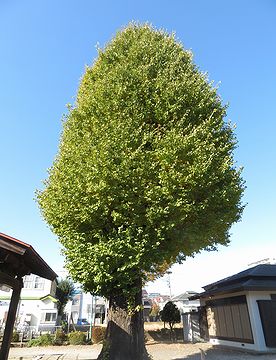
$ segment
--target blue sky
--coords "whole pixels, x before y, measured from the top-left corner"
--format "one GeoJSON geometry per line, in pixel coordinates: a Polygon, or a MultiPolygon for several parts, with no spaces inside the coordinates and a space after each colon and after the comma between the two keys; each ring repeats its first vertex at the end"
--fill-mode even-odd
{"type": "MultiPolygon", "coordinates": [[[[243,176],[247,186],[244,202],[248,203],[242,221],[232,228],[232,244],[227,248],[222,248],[216,253],[203,253],[181,266],[174,267],[171,277],[173,293],[192,288],[196,290],[201,286],[245,268],[249,262],[265,257],[276,257],[275,205],[276,163],[275,139],[276,129],[276,97],[275,93],[276,75],[276,2],[272,0],[257,1],[253,0],[196,0],[192,1],[182,0],[97,1],[81,0],[38,1],[32,0],[18,1],[0,0],[0,120],[1,149],[0,162],[0,231],[30,243],[56,271],[61,270],[63,262],[56,239],[42,219],[34,197],[35,190],[42,187],[42,183],[57,151],[61,128],[61,119],[66,110],[66,104],[73,102],[85,65],[90,65],[96,56],[96,43],[102,46],[121,28],[133,20],[150,22],[156,27],[174,31],[184,47],[193,51],[195,61],[202,71],[208,71],[210,79],[219,84],[219,92],[225,103],[229,103],[228,117],[237,125],[236,134],[239,141],[239,147],[236,152],[237,166],[244,166],[243,176]]],[[[162,281],[157,285],[152,285],[151,289],[160,288],[162,281]]]]}

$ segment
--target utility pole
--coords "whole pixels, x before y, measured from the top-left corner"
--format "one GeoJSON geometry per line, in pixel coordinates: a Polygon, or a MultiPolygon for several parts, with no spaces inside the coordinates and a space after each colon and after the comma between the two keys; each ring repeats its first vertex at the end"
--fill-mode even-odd
{"type": "Polygon", "coordinates": [[[94,298],[93,294],[91,294],[92,298],[91,299],[91,311],[90,324],[89,333],[89,337],[92,343],[92,336],[93,320],[93,302],[94,298]]]}
{"type": "Polygon", "coordinates": [[[167,283],[169,290],[169,295],[171,301],[172,295],[171,290],[171,286],[170,275],[173,273],[170,271],[168,271],[166,272],[167,276],[167,283]]]}
{"type": "Polygon", "coordinates": [[[94,311],[94,320],[93,325],[95,328],[96,320],[96,309],[97,303],[96,305],[97,301],[97,297],[95,295],[94,308],[95,308],[94,311]]]}

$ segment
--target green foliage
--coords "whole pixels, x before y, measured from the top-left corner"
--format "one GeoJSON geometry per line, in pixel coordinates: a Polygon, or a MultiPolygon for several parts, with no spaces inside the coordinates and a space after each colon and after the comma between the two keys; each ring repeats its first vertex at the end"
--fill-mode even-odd
{"type": "Polygon", "coordinates": [[[161,315],[161,319],[164,323],[168,323],[170,327],[170,328],[172,332],[173,327],[175,324],[180,322],[181,320],[180,312],[176,305],[172,302],[170,301],[166,303],[163,309],[160,313],[161,315]]]}
{"type": "Polygon", "coordinates": [[[68,329],[68,324],[67,320],[61,320],[61,323],[60,323],[62,331],[65,333],[67,333],[68,329]]]}
{"type": "Polygon", "coordinates": [[[98,326],[99,327],[93,327],[92,332],[92,344],[102,342],[104,339],[106,331],[106,329],[107,328],[98,326]]]}
{"type": "Polygon", "coordinates": [[[158,304],[154,303],[153,304],[150,310],[149,316],[158,316],[160,312],[160,308],[158,304]]]}
{"type": "Polygon", "coordinates": [[[14,342],[18,342],[19,340],[19,333],[17,331],[13,331],[12,337],[11,341],[14,342]]]}
{"type": "Polygon", "coordinates": [[[103,346],[101,354],[101,359],[104,360],[109,360],[110,358],[110,344],[108,340],[104,340],[103,342],[103,346]]]}
{"type": "Polygon", "coordinates": [[[146,278],[159,272],[164,262],[170,265],[176,261],[195,254],[203,249],[214,250],[218,244],[228,245],[230,226],[240,219],[243,208],[241,201],[244,186],[239,171],[235,167],[233,154],[236,144],[232,126],[224,122],[226,111],[215,88],[193,63],[191,52],[184,49],[174,36],[145,25],[130,24],[127,28],[119,32],[103,50],[99,50],[98,57],[92,66],[87,68],[80,85],[75,106],[70,108],[65,120],[59,151],[45,183],[45,189],[38,193],[38,200],[44,217],[64,247],[67,267],[74,280],[83,283],[85,290],[108,297],[112,294],[123,293],[128,296],[137,291],[134,285],[138,277],[146,278]]]}
{"type": "Polygon", "coordinates": [[[46,346],[53,345],[54,343],[53,335],[52,337],[49,333],[45,334],[44,334],[35,339],[31,339],[27,344],[28,347],[37,346],[46,346]]]}
{"type": "Polygon", "coordinates": [[[64,311],[64,309],[68,301],[72,299],[76,289],[74,284],[71,278],[67,277],[64,279],[59,279],[57,283],[56,296],[58,300],[58,305],[57,303],[58,309],[58,315],[62,315],[64,311]]]}
{"type": "Polygon", "coordinates": [[[68,337],[70,345],[81,345],[86,343],[86,333],[79,331],[75,331],[70,333],[69,332],[68,337]]]}
{"type": "Polygon", "coordinates": [[[67,336],[68,335],[64,333],[61,329],[57,329],[55,335],[54,340],[54,344],[57,345],[61,345],[66,342],[68,338],[67,336]]]}
{"type": "Polygon", "coordinates": [[[160,313],[160,308],[158,304],[154,303],[153,303],[150,310],[149,316],[152,317],[157,317],[160,313]]]}

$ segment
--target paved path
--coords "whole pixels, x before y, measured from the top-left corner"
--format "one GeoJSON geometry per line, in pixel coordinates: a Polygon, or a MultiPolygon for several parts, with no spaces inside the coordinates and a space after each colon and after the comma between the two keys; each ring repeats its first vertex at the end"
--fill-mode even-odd
{"type": "Polygon", "coordinates": [[[28,347],[20,348],[11,348],[9,355],[9,360],[31,360],[29,359],[36,360],[92,360],[96,359],[101,349],[101,345],[86,345],[82,346],[82,345],[77,346],[69,345],[67,346],[54,346],[40,347],[36,347],[26,348],[28,347]]]}
{"type": "MultiPolygon", "coordinates": [[[[192,344],[175,344],[154,343],[150,344],[147,344],[147,349],[153,360],[201,360],[201,348],[205,353],[205,360],[276,360],[276,354],[264,355],[256,355],[238,351],[224,350],[216,348],[212,348],[212,346],[206,343],[192,344]]],[[[101,345],[72,346],[67,346],[43,347],[21,348],[11,348],[10,353],[9,360],[96,360],[101,349],[101,345]]]]}

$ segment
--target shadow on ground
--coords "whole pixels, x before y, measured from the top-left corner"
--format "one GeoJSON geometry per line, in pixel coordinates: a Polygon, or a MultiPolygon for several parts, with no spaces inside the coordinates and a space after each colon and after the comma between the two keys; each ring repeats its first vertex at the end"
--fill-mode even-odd
{"type": "MultiPolygon", "coordinates": [[[[187,355],[183,357],[172,358],[171,360],[223,360],[227,360],[231,358],[232,359],[238,359],[242,356],[242,359],[251,358],[252,356],[252,352],[251,354],[234,350],[229,350],[212,348],[205,350],[202,355],[200,352],[193,354],[187,355]]],[[[256,353],[256,360],[258,355],[256,353]]]]}
{"type": "Polygon", "coordinates": [[[179,341],[183,343],[183,329],[181,328],[177,328],[173,330],[172,335],[169,329],[167,329],[161,328],[163,329],[154,330],[150,330],[146,331],[146,335],[149,340],[153,340],[160,343],[160,342],[165,343],[174,343],[179,342],[179,341]]]}

